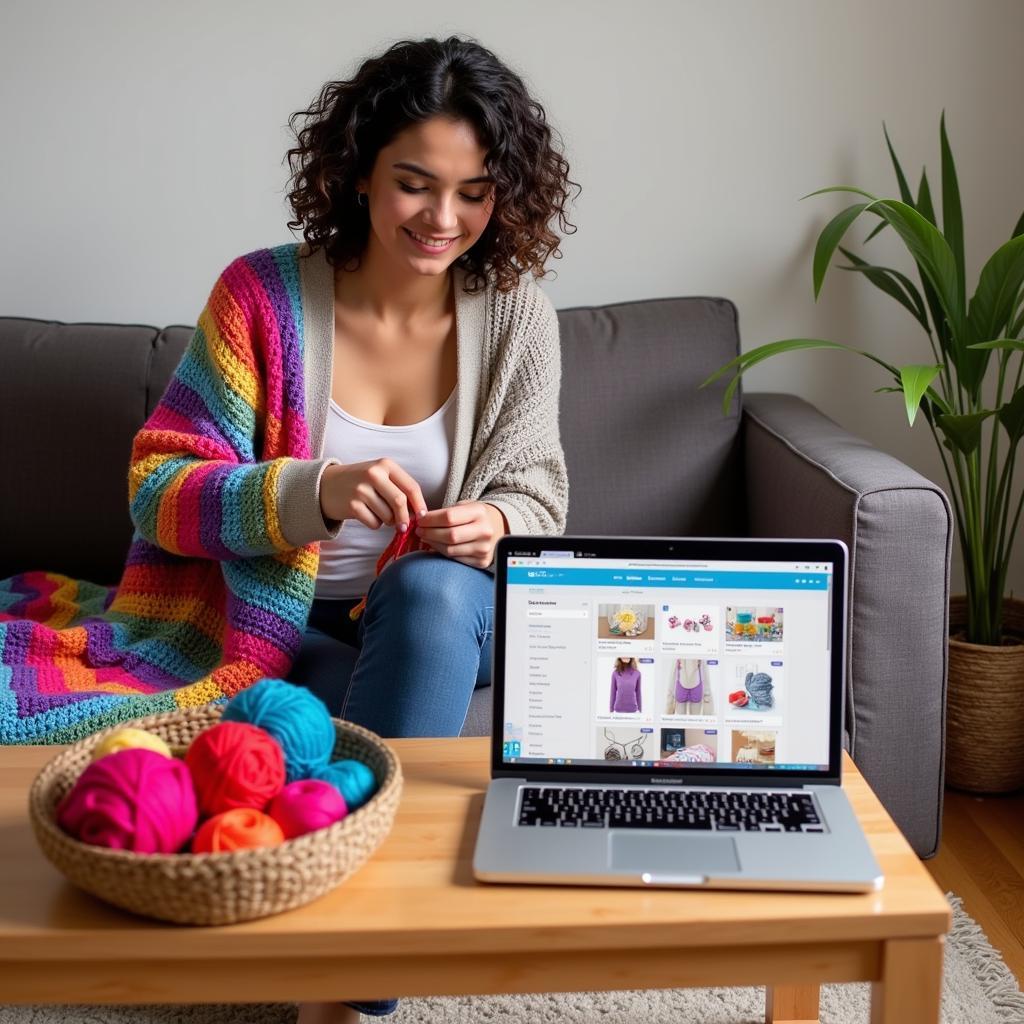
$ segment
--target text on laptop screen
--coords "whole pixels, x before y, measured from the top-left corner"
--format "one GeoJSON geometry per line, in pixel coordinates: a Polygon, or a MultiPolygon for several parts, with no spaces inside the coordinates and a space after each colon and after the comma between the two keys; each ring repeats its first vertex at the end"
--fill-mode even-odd
{"type": "Polygon", "coordinates": [[[829,759],[832,566],[771,562],[574,559],[571,552],[550,552],[550,556],[508,559],[507,577],[504,726],[501,758],[505,763],[639,766],[647,768],[825,770],[829,759]]]}

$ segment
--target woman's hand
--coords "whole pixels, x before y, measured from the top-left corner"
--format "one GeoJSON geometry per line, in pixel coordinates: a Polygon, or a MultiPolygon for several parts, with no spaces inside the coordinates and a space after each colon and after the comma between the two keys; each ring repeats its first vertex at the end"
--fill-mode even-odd
{"type": "Polygon", "coordinates": [[[329,465],[320,479],[320,506],[325,518],[335,520],[355,519],[372,529],[379,529],[384,523],[393,524],[401,533],[406,529],[412,514],[420,514],[427,509],[419,484],[392,459],[383,458],[371,461],[346,465],[329,465]]]}
{"type": "Polygon", "coordinates": [[[446,508],[429,511],[418,519],[416,534],[431,549],[471,567],[485,568],[491,563],[497,541],[508,532],[504,515],[494,506],[480,501],[465,501],[446,508]]]}

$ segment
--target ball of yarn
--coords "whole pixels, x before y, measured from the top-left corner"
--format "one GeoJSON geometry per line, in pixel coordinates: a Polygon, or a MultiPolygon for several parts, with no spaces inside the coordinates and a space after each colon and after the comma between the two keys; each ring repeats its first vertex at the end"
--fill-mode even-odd
{"type": "Polygon", "coordinates": [[[173,853],[184,845],[198,821],[197,803],[191,775],[184,762],[144,748],[128,748],[110,754],[90,763],[57,808],[57,821],[61,828],[82,842],[140,853],[173,853]]]}
{"type": "Polygon", "coordinates": [[[249,723],[222,721],[198,734],[186,750],[185,761],[192,775],[200,809],[205,816],[241,807],[264,808],[285,784],[285,766],[281,747],[269,733],[249,723]]]}
{"type": "Polygon", "coordinates": [[[328,782],[340,792],[350,812],[365,804],[377,789],[377,783],[372,770],[365,764],[357,760],[347,759],[333,762],[318,771],[314,778],[328,782]]]}
{"type": "Polygon", "coordinates": [[[285,838],[280,825],[271,817],[253,807],[239,807],[216,815],[205,821],[196,834],[191,844],[194,853],[214,853],[280,845],[285,838]]]}
{"type": "Polygon", "coordinates": [[[224,708],[221,720],[251,723],[267,731],[280,743],[284,753],[288,782],[314,776],[317,769],[327,764],[332,756],[336,737],[335,728],[326,705],[308,689],[281,679],[269,678],[259,680],[233,697],[224,708]]]}
{"type": "Polygon", "coordinates": [[[330,826],[347,815],[346,801],[337,788],[328,782],[314,779],[304,779],[286,785],[270,804],[267,812],[280,826],[287,839],[330,826]]]}
{"type": "Polygon", "coordinates": [[[772,693],[773,687],[771,676],[763,672],[747,672],[745,679],[745,686],[747,690],[761,708],[770,708],[774,705],[772,693]]]}
{"type": "Polygon", "coordinates": [[[139,748],[148,749],[167,757],[172,757],[170,749],[163,739],[151,732],[135,728],[124,728],[116,730],[94,746],[92,756],[94,760],[124,749],[139,748]]]}

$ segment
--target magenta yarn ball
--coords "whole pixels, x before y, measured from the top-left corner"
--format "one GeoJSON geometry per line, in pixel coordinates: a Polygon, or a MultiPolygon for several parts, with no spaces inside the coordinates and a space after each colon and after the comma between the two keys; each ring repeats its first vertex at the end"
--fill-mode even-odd
{"type": "Polygon", "coordinates": [[[280,826],[286,838],[292,838],[319,829],[325,828],[344,818],[348,810],[344,799],[337,789],[329,783],[314,779],[304,779],[286,785],[270,804],[267,812],[280,826]]]}
{"type": "Polygon", "coordinates": [[[127,748],[107,755],[89,764],[56,809],[59,827],[80,841],[94,845],[140,853],[174,853],[185,844],[198,822],[197,800],[190,773],[184,762],[144,748],[127,748]]]}

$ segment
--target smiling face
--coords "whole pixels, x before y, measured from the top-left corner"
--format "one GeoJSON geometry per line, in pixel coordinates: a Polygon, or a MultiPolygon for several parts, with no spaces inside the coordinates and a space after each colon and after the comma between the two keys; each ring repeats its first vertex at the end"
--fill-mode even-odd
{"type": "Polygon", "coordinates": [[[493,187],[483,163],[487,152],[478,145],[472,125],[437,117],[408,127],[378,153],[370,178],[358,181],[358,188],[367,193],[371,228],[368,243],[370,257],[424,275],[439,275],[480,238],[493,212],[493,187]]]}

